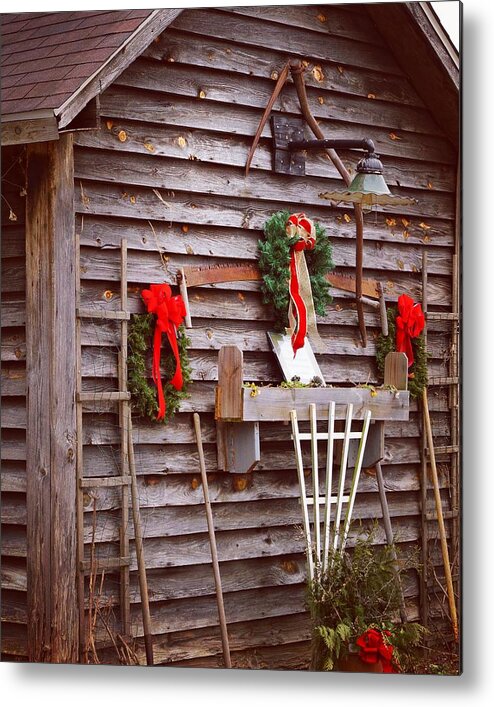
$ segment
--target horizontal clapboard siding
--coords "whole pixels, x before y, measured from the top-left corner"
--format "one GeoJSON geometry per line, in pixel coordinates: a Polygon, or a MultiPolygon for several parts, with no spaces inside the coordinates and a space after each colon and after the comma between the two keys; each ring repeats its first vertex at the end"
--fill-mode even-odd
{"type": "MultiPolygon", "coordinates": [[[[1,355],[2,380],[25,380],[25,279],[22,274],[25,250],[25,166],[22,148],[4,147],[2,151],[2,196],[1,221],[2,232],[1,277],[2,282],[1,355]]],[[[2,413],[1,417],[2,447],[1,521],[2,525],[2,541],[13,525],[25,535],[26,523],[26,456],[25,452],[26,402],[25,391],[15,397],[10,397],[8,387],[2,386],[2,413]]],[[[1,571],[1,595],[2,615],[1,644],[2,660],[25,660],[27,655],[26,631],[27,615],[27,578],[25,552],[22,557],[9,557],[9,549],[2,544],[1,571]]]]}
{"type": "MultiPolygon", "coordinates": [[[[427,246],[429,266],[429,303],[447,310],[451,301],[451,256],[454,243],[455,156],[447,140],[388,51],[366,14],[338,6],[185,11],[101,96],[102,130],[75,135],[75,204],[81,268],[81,308],[92,311],[119,310],[119,248],[122,237],[128,239],[129,310],[143,312],[140,290],[151,282],[174,282],[181,266],[255,262],[264,221],[276,210],[305,211],[328,229],[338,269],[352,274],[355,263],[355,222],[352,208],[334,207],[318,195],[342,184],[336,171],[322,153],[308,155],[305,179],[275,175],[271,169],[271,132],[265,127],[247,179],[243,170],[254,133],[277,78],[289,55],[305,61],[309,101],[324,133],[334,137],[371,137],[383,159],[386,178],[393,191],[417,198],[417,205],[365,215],[364,275],[384,282],[390,303],[404,292],[420,300],[422,252],[427,246]]],[[[266,342],[273,315],[262,303],[258,281],[190,289],[192,396],[167,428],[134,420],[134,441],[157,661],[167,664],[217,666],[222,663],[207,532],[191,412],[200,411],[234,664],[239,667],[307,668],[309,630],[304,601],[305,572],[295,462],[288,428],[261,423],[261,462],[253,474],[236,476],[217,471],[214,407],[218,349],[233,343],[244,349],[245,375],[248,380],[277,384],[280,374],[266,342]]],[[[359,343],[355,306],[350,295],[335,291],[333,305],[320,320],[320,332],[328,348],[318,359],[328,384],[379,383],[375,362],[375,339],[381,327],[375,309],[365,311],[370,343],[364,350],[359,343]]],[[[25,541],[22,524],[16,522],[16,490],[24,486],[14,455],[23,458],[25,421],[21,403],[26,384],[21,370],[25,348],[22,295],[12,298],[6,312],[9,329],[1,353],[11,367],[3,382],[9,392],[8,473],[4,481],[9,517],[7,548],[13,569],[23,561],[25,541]]],[[[394,527],[405,551],[412,551],[420,536],[419,509],[420,419],[416,401],[412,401],[410,423],[388,424],[384,473],[394,527]]],[[[116,390],[118,326],[89,318],[81,328],[83,390],[116,390]]],[[[114,404],[102,403],[95,410],[87,405],[83,420],[84,474],[92,476],[119,474],[118,421],[114,404]]],[[[93,489],[84,496],[84,534],[88,545],[94,536],[96,557],[114,556],[118,531],[119,498],[115,489],[93,489]]],[[[365,522],[382,516],[375,477],[371,470],[363,474],[355,514],[365,522]]],[[[436,321],[429,331],[430,374],[447,375],[447,329],[436,321]]],[[[139,655],[144,655],[133,533],[130,527],[132,620],[139,655]]],[[[447,394],[440,388],[429,402],[436,436],[446,441],[450,432],[447,394]]],[[[22,255],[13,236],[5,243],[12,262],[6,285],[14,292],[24,276],[22,255]]],[[[273,109],[279,113],[300,115],[291,79],[273,109]]],[[[412,616],[417,610],[417,581],[412,576],[405,592],[412,616]]],[[[118,583],[110,575],[103,590],[105,599],[118,606],[118,583]]],[[[354,172],[356,153],[342,151],[342,160],[354,172]]],[[[100,629],[101,656],[110,655],[106,636],[100,629]]],[[[446,494],[447,479],[439,459],[442,492],[446,494]]]]}

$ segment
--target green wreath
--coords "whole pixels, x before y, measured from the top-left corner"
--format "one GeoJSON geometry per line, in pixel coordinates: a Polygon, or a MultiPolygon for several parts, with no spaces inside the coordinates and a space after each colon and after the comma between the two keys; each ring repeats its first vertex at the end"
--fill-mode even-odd
{"type": "MultiPolygon", "coordinates": [[[[427,364],[428,354],[425,347],[425,339],[423,334],[411,340],[412,344],[414,356],[414,362],[410,369],[411,376],[408,382],[408,387],[411,397],[416,398],[421,397],[423,389],[427,386],[428,380],[428,369],[427,364]]],[[[385,359],[387,354],[396,350],[396,325],[397,307],[390,307],[387,309],[388,329],[388,336],[379,335],[376,342],[376,359],[379,372],[384,376],[385,359]]]]}
{"type": "MultiPolygon", "coordinates": [[[[281,211],[272,215],[264,224],[265,240],[258,241],[259,257],[259,266],[262,276],[261,289],[264,303],[272,307],[275,317],[275,322],[274,326],[277,331],[282,331],[288,326],[289,290],[289,276],[290,248],[297,241],[296,237],[288,239],[285,228],[291,212],[281,211]]],[[[305,257],[310,277],[315,312],[320,316],[324,316],[328,305],[333,301],[329,292],[330,285],[325,276],[334,266],[332,258],[332,247],[323,227],[316,221],[315,225],[316,235],[316,243],[314,249],[305,251],[305,257]]]]}
{"type": "MultiPolygon", "coordinates": [[[[152,349],[156,315],[147,313],[132,315],[129,327],[128,342],[128,387],[131,394],[132,407],[140,417],[146,418],[153,422],[157,422],[158,405],[156,388],[150,380],[150,373],[146,361],[148,353],[152,349]]],[[[183,390],[177,390],[168,382],[174,376],[176,361],[167,339],[163,337],[161,352],[161,365],[163,377],[163,390],[166,402],[166,411],[163,423],[166,424],[180,408],[181,401],[189,397],[188,388],[191,378],[191,369],[187,351],[190,341],[185,333],[185,328],[182,324],[177,331],[177,340],[183,380],[183,390]]]]}

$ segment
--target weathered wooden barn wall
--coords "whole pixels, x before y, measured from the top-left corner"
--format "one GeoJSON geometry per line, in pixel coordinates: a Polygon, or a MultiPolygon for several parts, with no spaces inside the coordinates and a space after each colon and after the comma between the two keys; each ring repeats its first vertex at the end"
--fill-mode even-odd
{"type": "Polygon", "coordinates": [[[22,147],[2,148],[1,273],[2,292],[1,333],[2,338],[1,349],[2,375],[1,400],[2,458],[1,483],[1,564],[2,613],[1,642],[2,660],[24,660],[27,655],[26,634],[27,604],[26,541],[26,429],[25,346],[25,151],[22,147]]]}
{"type": "MultiPolygon", "coordinates": [[[[129,242],[130,308],[141,312],[140,288],[163,279],[172,283],[180,265],[254,261],[264,220],[277,209],[304,210],[325,225],[333,241],[335,265],[351,273],[354,265],[354,221],[352,209],[330,208],[317,194],[337,184],[337,172],[322,154],[309,157],[306,178],[283,177],[271,173],[270,128],[265,130],[248,179],[243,170],[249,146],[276,79],[288,56],[308,61],[306,76],[311,107],[327,137],[372,137],[384,161],[386,178],[393,190],[416,197],[419,203],[405,212],[389,211],[365,216],[365,275],[384,281],[390,301],[404,291],[419,299],[421,257],[426,246],[429,256],[429,304],[448,310],[451,297],[451,259],[454,236],[455,153],[381,40],[363,7],[325,6],[186,11],[101,97],[102,130],[77,135],[75,153],[76,205],[81,261],[81,303],[86,309],[119,308],[119,243],[124,236],[129,242]],[[165,252],[163,267],[157,248],[165,252]]],[[[265,336],[271,321],[256,283],[237,283],[189,291],[193,328],[189,331],[194,382],[190,399],[168,427],[135,423],[136,454],[157,661],[193,665],[221,665],[221,645],[191,412],[201,412],[234,665],[257,667],[303,667],[307,654],[309,630],[304,604],[304,565],[295,463],[287,428],[266,424],[261,426],[262,460],[251,475],[239,476],[217,472],[213,412],[218,348],[233,343],[243,348],[247,380],[275,383],[280,378],[265,336]]],[[[366,314],[370,342],[365,350],[360,347],[355,310],[349,298],[338,296],[319,327],[328,352],[318,358],[327,382],[336,385],[377,381],[374,340],[380,323],[372,310],[366,314]]],[[[410,423],[388,424],[385,474],[394,526],[403,544],[411,546],[419,539],[419,416],[413,403],[410,423]]],[[[116,389],[115,329],[96,320],[82,327],[82,374],[85,389],[116,389]]],[[[118,419],[109,412],[84,415],[85,475],[117,473],[118,419]]],[[[118,536],[118,497],[111,488],[86,497],[86,540],[90,542],[93,504],[98,509],[97,552],[101,557],[113,552],[118,536]]],[[[429,331],[430,374],[447,376],[448,337],[438,328],[429,331]]],[[[375,477],[369,472],[362,479],[356,517],[381,517],[375,477]]],[[[437,443],[450,434],[446,393],[436,388],[430,402],[437,443]]],[[[292,84],[288,84],[274,109],[298,115],[299,111],[292,84]]],[[[141,632],[135,559],[132,564],[133,626],[141,632]]],[[[412,608],[418,587],[412,580],[408,592],[412,608]]],[[[354,168],[356,155],[342,154],[345,162],[354,168]]]]}

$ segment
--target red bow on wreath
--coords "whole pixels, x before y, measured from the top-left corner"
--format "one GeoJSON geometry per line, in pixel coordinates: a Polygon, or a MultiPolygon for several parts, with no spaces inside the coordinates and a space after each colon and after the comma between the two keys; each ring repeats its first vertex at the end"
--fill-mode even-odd
{"type": "Polygon", "coordinates": [[[152,284],[149,289],[144,289],[141,294],[147,308],[148,313],[156,314],[156,321],[154,333],[152,377],[158,392],[159,411],[157,416],[157,420],[163,419],[166,411],[166,403],[163,392],[160,369],[162,332],[166,334],[176,361],[175,373],[170,382],[176,390],[182,390],[183,382],[177,339],[177,329],[182,322],[186,313],[186,307],[180,295],[172,296],[170,285],[164,284],[152,284]]]}
{"type": "Polygon", "coordinates": [[[306,217],[304,213],[290,215],[286,227],[286,233],[289,238],[298,236],[298,240],[290,249],[290,276],[289,285],[290,303],[288,315],[289,323],[287,333],[291,334],[292,347],[295,355],[304,345],[307,334],[317,343],[322,343],[317,331],[316,321],[309,274],[303,251],[314,249],[316,242],[315,226],[311,220],[306,217]]]}
{"type": "Polygon", "coordinates": [[[369,664],[374,664],[381,660],[384,673],[392,673],[397,672],[392,663],[393,653],[393,646],[384,640],[383,635],[389,636],[391,632],[387,631],[381,632],[379,629],[369,628],[356,640],[356,644],[360,649],[359,656],[362,661],[369,664]]]}
{"type": "Polygon", "coordinates": [[[406,353],[408,360],[408,367],[411,367],[414,362],[414,357],[412,343],[412,339],[418,337],[424,329],[425,319],[420,303],[414,303],[413,299],[403,293],[398,300],[398,314],[396,318],[396,351],[406,353]]]}

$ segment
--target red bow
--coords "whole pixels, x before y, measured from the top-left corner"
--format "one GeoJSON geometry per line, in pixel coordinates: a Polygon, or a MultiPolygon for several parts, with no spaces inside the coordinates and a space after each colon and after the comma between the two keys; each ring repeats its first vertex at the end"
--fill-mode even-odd
{"type": "MultiPolygon", "coordinates": [[[[384,673],[392,673],[397,672],[392,663],[393,653],[393,646],[383,639],[383,634],[379,629],[369,628],[355,641],[360,649],[359,656],[362,661],[369,664],[374,664],[381,660],[384,673]]],[[[384,635],[390,635],[390,632],[384,631],[384,635]]]]}
{"type": "MultiPolygon", "coordinates": [[[[307,304],[312,307],[312,302],[306,303],[301,293],[301,278],[305,290],[310,289],[310,281],[306,282],[309,276],[304,262],[303,267],[304,272],[300,273],[302,263],[296,254],[306,250],[312,250],[316,243],[314,223],[302,213],[290,215],[287,223],[286,232],[289,237],[298,236],[298,240],[290,249],[290,272],[289,291],[294,311],[294,322],[290,322],[292,347],[295,355],[298,349],[303,348],[308,327],[308,321],[307,304]]],[[[291,318],[292,307],[289,311],[289,318],[291,318]]]]}
{"type": "Polygon", "coordinates": [[[425,319],[420,303],[414,303],[413,299],[403,293],[398,300],[398,314],[396,318],[396,351],[406,353],[408,360],[408,367],[411,367],[414,361],[413,349],[411,339],[418,337],[424,328],[425,323],[425,319]]]}
{"type": "Polygon", "coordinates": [[[166,404],[163,392],[160,369],[161,349],[161,341],[162,333],[166,333],[176,361],[176,366],[174,375],[170,382],[177,390],[182,390],[183,382],[177,339],[177,329],[181,324],[186,313],[186,308],[181,296],[172,296],[170,285],[164,284],[158,285],[152,284],[149,289],[144,289],[141,294],[147,308],[148,313],[156,314],[156,321],[154,334],[153,357],[152,376],[158,392],[159,411],[157,416],[157,420],[163,419],[166,411],[166,404]]]}

